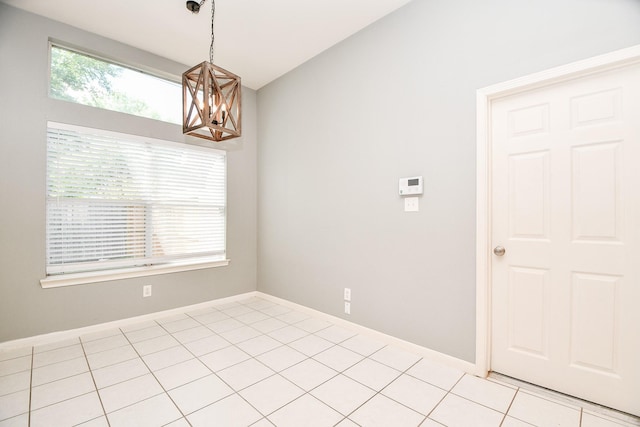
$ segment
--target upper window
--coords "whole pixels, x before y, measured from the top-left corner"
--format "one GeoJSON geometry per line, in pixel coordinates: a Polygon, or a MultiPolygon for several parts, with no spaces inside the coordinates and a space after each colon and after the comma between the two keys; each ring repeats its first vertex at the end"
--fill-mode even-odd
{"type": "Polygon", "coordinates": [[[180,84],[84,54],[57,46],[51,45],[50,82],[50,96],[54,98],[158,120],[177,124],[181,123],[182,94],[180,84]]]}
{"type": "Polygon", "coordinates": [[[191,263],[225,260],[226,200],[226,152],[202,147],[50,122],[48,126],[47,147],[47,275],[174,263],[191,263]]]}

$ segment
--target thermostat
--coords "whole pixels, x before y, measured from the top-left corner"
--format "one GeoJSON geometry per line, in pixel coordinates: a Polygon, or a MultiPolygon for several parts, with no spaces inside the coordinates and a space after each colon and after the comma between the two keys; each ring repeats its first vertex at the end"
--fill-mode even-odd
{"type": "Polygon", "coordinates": [[[415,177],[401,178],[399,181],[399,193],[401,196],[418,195],[423,193],[423,176],[417,176],[415,177]]]}

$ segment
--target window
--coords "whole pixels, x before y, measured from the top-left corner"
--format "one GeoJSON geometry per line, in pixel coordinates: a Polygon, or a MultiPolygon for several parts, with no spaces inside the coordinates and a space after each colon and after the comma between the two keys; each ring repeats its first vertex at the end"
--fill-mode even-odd
{"type": "Polygon", "coordinates": [[[180,84],[68,49],[52,45],[50,55],[50,97],[82,104],[177,124],[182,122],[182,90],[180,84]]]}
{"type": "Polygon", "coordinates": [[[206,262],[225,260],[226,200],[226,152],[218,150],[63,124],[49,122],[47,141],[47,274],[51,275],[153,265],[206,262]]]}

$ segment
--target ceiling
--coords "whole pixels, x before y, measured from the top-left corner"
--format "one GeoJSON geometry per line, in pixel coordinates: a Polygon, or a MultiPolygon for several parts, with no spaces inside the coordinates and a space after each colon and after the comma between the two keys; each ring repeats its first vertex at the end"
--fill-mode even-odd
{"type": "MultiPolygon", "coordinates": [[[[410,1],[405,0],[216,0],[216,6],[214,63],[242,77],[243,85],[253,89],[258,89],[325,50],[410,1]]],[[[199,14],[193,14],[186,9],[184,0],[0,0],[8,4],[127,44],[190,66],[209,59],[211,12],[211,0],[205,2],[199,14]]]]}

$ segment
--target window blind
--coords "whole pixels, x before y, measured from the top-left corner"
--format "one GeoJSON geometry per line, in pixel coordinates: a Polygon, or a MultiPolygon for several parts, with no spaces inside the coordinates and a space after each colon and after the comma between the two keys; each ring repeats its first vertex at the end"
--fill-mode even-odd
{"type": "Polygon", "coordinates": [[[220,260],[225,258],[226,223],[226,156],[224,151],[57,123],[49,122],[47,137],[47,275],[171,263],[220,260]]]}

